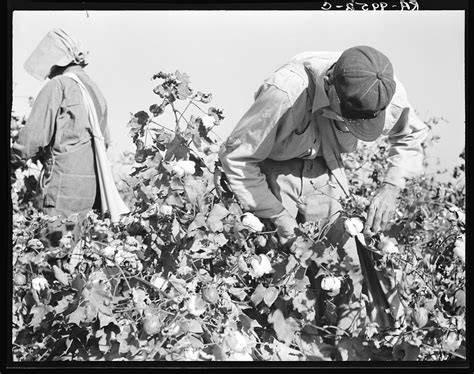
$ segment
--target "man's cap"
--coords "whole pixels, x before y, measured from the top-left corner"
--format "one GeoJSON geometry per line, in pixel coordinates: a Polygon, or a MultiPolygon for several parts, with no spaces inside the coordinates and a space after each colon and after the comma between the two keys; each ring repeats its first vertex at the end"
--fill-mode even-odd
{"type": "Polygon", "coordinates": [[[389,104],[395,92],[396,86],[391,62],[383,53],[369,46],[357,46],[345,50],[335,64],[333,70],[331,80],[334,85],[339,98],[342,116],[350,120],[359,120],[355,122],[345,122],[346,126],[353,135],[364,141],[373,141],[379,137],[383,131],[385,119],[385,110],[389,104]]]}
{"type": "Polygon", "coordinates": [[[53,29],[46,34],[32,53],[25,62],[24,67],[27,72],[38,80],[43,80],[48,77],[53,66],[66,66],[73,62],[86,65],[87,52],[84,51],[80,42],[62,29],[53,29]]]}

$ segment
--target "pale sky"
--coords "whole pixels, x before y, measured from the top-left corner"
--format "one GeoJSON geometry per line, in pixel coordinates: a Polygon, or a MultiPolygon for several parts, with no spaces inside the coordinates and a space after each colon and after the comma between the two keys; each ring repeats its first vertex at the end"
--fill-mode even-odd
{"type": "Polygon", "coordinates": [[[191,87],[204,92],[212,92],[214,99],[211,105],[222,109],[226,118],[217,132],[223,139],[227,136],[252,103],[254,93],[265,78],[294,55],[304,51],[341,51],[351,46],[365,44],[379,49],[390,58],[397,76],[407,89],[409,100],[422,119],[431,116],[444,117],[448,122],[440,122],[436,131],[442,137],[434,153],[441,159],[440,168],[455,166],[465,141],[464,62],[464,11],[372,12],[276,11],[222,11],[88,11],[15,11],[13,18],[13,109],[20,114],[27,109],[27,97],[36,95],[44,84],[29,76],[23,69],[23,63],[46,33],[53,28],[61,28],[80,39],[90,54],[90,63],[86,70],[102,91],[108,103],[110,129],[115,150],[133,149],[126,125],[130,117],[129,113],[147,109],[159,99],[152,91],[154,84],[151,77],[160,71],[169,72],[179,71],[187,73],[191,78],[191,87]]]}

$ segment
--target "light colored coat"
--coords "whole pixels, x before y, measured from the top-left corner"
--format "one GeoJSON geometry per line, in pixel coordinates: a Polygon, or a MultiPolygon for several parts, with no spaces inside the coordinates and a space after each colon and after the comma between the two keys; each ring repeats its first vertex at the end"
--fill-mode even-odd
{"type": "MultiPolygon", "coordinates": [[[[46,83],[38,95],[24,128],[20,130],[17,145],[22,157],[26,159],[35,156],[42,147],[47,147],[53,140],[52,152],[54,156],[54,163],[50,180],[44,187],[42,194],[43,209],[47,212],[61,213],[66,216],[72,213],[81,213],[92,209],[96,198],[97,190],[97,179],[89,118],[80,89],[75,81],[62,75],[58,75],[46,83]]],[[[107,125],[107,112],[106,101],[97,86],[79,66],[70,66],[64,72],[71,72],[77,75],[91,94],[106,144],[109,144],[109,133],[107,125]]]]}

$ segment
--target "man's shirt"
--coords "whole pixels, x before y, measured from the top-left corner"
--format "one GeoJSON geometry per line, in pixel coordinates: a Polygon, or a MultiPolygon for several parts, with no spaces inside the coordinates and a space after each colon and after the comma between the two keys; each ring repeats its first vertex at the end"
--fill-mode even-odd
{"type": "MultiPolygon", "coordinates": [[[[356,151],[358,140],[351,133],[338,131],[333,122],[334,114],[329,105],[329,101],[324,88],[324,77],[331,66],[335,63],[342,52],[306,52],[296,56],[266,79],[255,94],[255,101],[239,122],[229,137],[220,153],[220,157],[223,167],[233,191],[245,209],[251,211],[263,218],[274,218],[282,214],[285,209],[279,200],[272,194],[258,165],[262,161],[268,158],[281,161],[296,158],[310,159],[319,156],[324,156],[332,172],[339,167],[330,165],[333,158],[340,158],[340,154],[356,151]],[[335,137],[328,137],[327,120],[331,123],[335,137]]],[[[391,102],[386,110],[385,126],[382,135],[387,135],[391,145],[388,160],[389,166],[385,175],[385,181],[403,188],[407,179],[417,175],[421,172],[423,158],[422,143],[426,137],[427,127],[416,115],[407,98],[406,92],[400,81],[395,76],[396,90],[391,102]]],[[[340,175],[344,175],[343,170],[338,170],[340,175]]]]}

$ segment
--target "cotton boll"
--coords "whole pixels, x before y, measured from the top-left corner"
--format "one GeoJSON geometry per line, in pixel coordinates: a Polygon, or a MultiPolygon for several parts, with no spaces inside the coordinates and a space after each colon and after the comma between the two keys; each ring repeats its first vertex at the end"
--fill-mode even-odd
{"type": "Polygon", "coordinates": [[[193,175],[195,172],[195,162],[193,161],[189,161],[181,160],[180,162],[179,160],[177,165],[183,170],[184,174],[189,175],[193,175]]]}
{"type": "Polygon", "coordinates": [[[245,227],[246,228],[256,232],[262,231],[264,227],[263,223],[253,214],[249,212],[243,214],[242,219],[241,218],[242,223],[245,227]]]}
{"type": "Polygon", "coordinates": [[[382,236],[379,243],[378,248],[385,254],[390,254],[399,253],[399,250],[394,239],[387,237],[382,236]]]}
{"type": "Polygon", "coordinates": [[[207,115],[205,115],[201,117],[202,123],[205,128],[208,129],[213,126],[214,126],[215,122],[215,118],[213,116],[207,115]]]}
{"type": "Polygon", "coordinates": [[[324,278],[323,279],[321,283],[321,288],[329,293],[330,296],[336,296],[340,291],[341,285],[341,281],[339,277],[329,276],[324,278]]]}
{"type": "Polygon", "coordinates": [[[364,226],[362,222],[359,218],[355,217],[347,219],[344,222],[344,228],[347,233],[352,236],[354,236],[361,232],[363,230],[363,226],[364,226]]]}
{"type": "Polygon", "coordinates": [[[206,309],[206,303],[201,297],[196,295],[192,295],[189,301],[187,306],[188,312],[192,314],[193,315],[198,316],[204,313],[206,309]]]}
{"type": "Polygon", "coordinates": [[[465,262],[465,239],[464,235],[456,239],[454,247],[453,252],[457,257],[461,259],[462,262],[465,262]]]}
{"type": "Polygon", "coordinates": [[[170,205],[164,204],[162,204],[159,209],[160,213],[166,216],[171,215],[173,211],[173,209],[170,205]]]}
{"type": "Polygon", "coordinates": [[[49,285],[47,280],[42,276],[38,276],[40,277],[34,277],[36,278],[32,279],[32,288],[38,292],[44,289],[49,285]]]}
{"type": "Polygon", "coordinates": [[[181,177],[184,176],[185,172],[183,168],[180,165],[176,164],[172,167],[172,171],[177,177],[181,177]]]}
{"type": "Polygon", "coordinates": [[[252,277],[257,278],[261,277],[262,276],[271,272],[272,270],[271,264],[269,259],[266,255],[262,254],[261,253],[258,257],[256,256],[252,258],[250,262],[251,268],[249,272],[252,277]]]}

